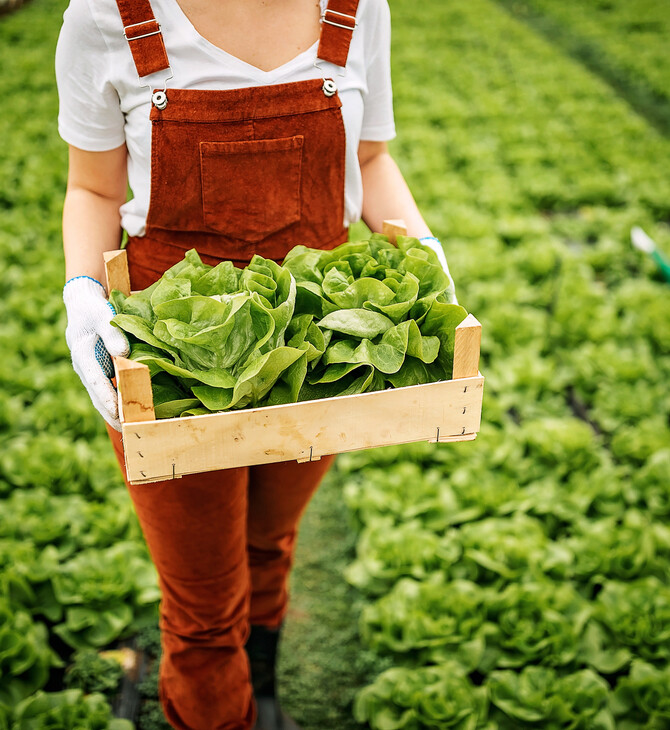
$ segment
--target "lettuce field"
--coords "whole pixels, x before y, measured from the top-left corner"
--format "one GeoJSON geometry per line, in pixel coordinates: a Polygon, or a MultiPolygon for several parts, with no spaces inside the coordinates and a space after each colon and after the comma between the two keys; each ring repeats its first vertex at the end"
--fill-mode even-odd
{"type": "MultiPolygon", "coordinates": [[[[486,378],[482,431],[474,443],[394,447],[340,456],[304,519],[281,658],[282,702],[306,730],[351,730],[367,723],[373,730],[670,729],[670,289],[651,260],[630,246],[630,227],[640,225],[670,253],[670,19],[670,0],[468,0],[390,0],[394,26],[393,63],[397,139],[391,147],[436,235],[444,241],[459,300],[483,325],[481,369],[486,378]]],[[[35,0],[0,18],[0,265],[0,730],[130,730],[130,720],[118,719],[120,670],[104,651],[132,642],[150,659],[139,688],[138,730],[165,728],[156,699],[157,581],[101,421],[71,367],[64,337],[60,217],[66,172],[66,148],[57,135],[53,55],[65,0],[35,0]]]]}

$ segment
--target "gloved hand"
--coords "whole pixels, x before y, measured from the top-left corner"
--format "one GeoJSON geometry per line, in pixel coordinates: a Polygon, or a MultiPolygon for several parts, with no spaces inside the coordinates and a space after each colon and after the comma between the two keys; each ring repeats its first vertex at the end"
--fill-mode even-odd
{"type": "Polygon", "coordinates": [[[436,254],[444,271],[447,275],[449,279],[449,285],[448,292],[450,299],[450,303],[454,304],[458,304],[458,303],[455,293],[455,286],[450,273],[446,257],[441,242],[435,237],[431,236],[427,236],[420,239],[420,242],[433,250],[436,254]]]}
{"type": "Polygon", "coordinates": [[[65,334],[67,344],[71,351],[74,370],[79,376],[87,390],[93,404],[107,422],[118,431],[122,430],[118,413],[118,400],[117,393],[111,382],[113,374],[113,365],[110,356],[126,356],[129,352],[129,343],[123,332],[109,323],[116,313],[112,305],[107,301],[105,289],[101,283],[91,277],[78,276],[69,280],[64,287],[63,297],[66,308],[68,322],[65,334]]]}

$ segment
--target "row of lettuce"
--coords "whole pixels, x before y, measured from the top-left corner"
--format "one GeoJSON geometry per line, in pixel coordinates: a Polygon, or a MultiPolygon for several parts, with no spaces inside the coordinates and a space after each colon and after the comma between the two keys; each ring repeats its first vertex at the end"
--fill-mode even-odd
{"type": "Polygon", "coordinates": [[[157,579],[101,423],[72,370],[63,335],[65,323],[61,294],[64,267],[60,253],[60,215],[68,155],[55,130],[57,103],[53,75],[53,51],[65,2],[44,0],[0,19],[0,84],[4,98],[11,98],[11,113],[0,117],[0,134],[3,140],[0,162],[0,252],[4,288],[0,303],[0,594],[0,728],[14,730],[74,730],[130,730],[132,723],[114,718],[110,703],[121,678],[118,663],[98,657],[98,651],[157,622],[157,579]]]}
{"type": "Polygon", "coordinates": [[[555,3],[550,0],[500,0],[513,14],[527,19],[544,32],[565,44],[577,56],[629,90],[638,98],[641,92],[653,97],[664,114],[666,125],[669,100],[670,74],[668,69],[666,49],[670,31],[670,9],[666,2],[627,2],[623,0],[601,0],[586,3],[576,0],[555,3]],[[633,92],[634,86],[639,89],[638,95],[633,92]]]}
{"type": "MultiPolygon", "coordinates": [[[[409,28],[401,43],[441,48],[427,66],[422,54],[403,51],[402,74],[414,74],[414,84],[395,84],[399,126],[414,132],[399,143],[443,231],[460,301],[483,322],[482,367],[486,380],[482,431],[475,443],[438,446],[420,444],[340,457],[345,496],[359,534],[356,558],[346,576],[366,597],[359,624],[362,640],[393,666],[357,695],[355,717],[378,730],[445,728],[499,730],[515,728],[663,728],[669,726],[670,590],[670,393],[670,320],[667,315],[670,292],[650,263],[630,248],[630,226],[643,224],[668,251],[668,141],[635,114],[605,85],[491,1],[476,0],[466,5],[443,4],[429,20],[409,5],[396,5],[395,21],[409,28]],[[408,124],[417,115],[428,116],[424,126],[408,124]],[[440,94],[430,76],[439,65],[440,94]]],[[[638,3],[612,3],[613,14],[635,14],[638,3]]],[[[576,3],[550,4],[556,14],[576,13],[576,3]]]]}
{"type": "MultiPolygon", "coordinates": [[[[48,237],[40,208],[27,196],[23,202],[27,232],[11,214],[3,218],[0,245],[6,288],[0,308],[0,459],[0,728],[77,728],[127,730],[132,724],[113,719],[107,695],[90,691],[111,668],[103,664],[97,677],[82,677],[78,667],[91,662],[86,650],[98,650],[157,621],[158,586],[157,579],[107,438],[73,371],[63,337],[65,323],[60,296],[63,264],[48,251],[48,237]]],[[[112,696],[119,681],[104,689],[112,696]]],[[[48,172],[49,155],[42,163],[48,172]]],[[[55,209],[51,225],[57,226],[55,209]]],[[[58,207],[55,190],[53,208],[58,207]]]]}

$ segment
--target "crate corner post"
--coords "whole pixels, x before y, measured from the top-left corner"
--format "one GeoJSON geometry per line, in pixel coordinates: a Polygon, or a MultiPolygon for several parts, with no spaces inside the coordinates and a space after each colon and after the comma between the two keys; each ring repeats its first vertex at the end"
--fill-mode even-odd
{"type": "Polygon", "coordinates": [[[118,290],[126,296],[130,296],[131,292],[127,257],[127,253],[125,249],[103,252],[108,294],[114,289],[118,290]]]}
{"type": "Polygon", "coordinates": [[[405,221],[401,219],[387,219],[383,221],[383,226],[382,233],[388,238],[390,243],[396,245],[397,236],[402,235],[407,235],[407,227],[405,221]]]}
{"type": "Polygon", "coordinates": [[[155,414],[149,369],[146,365],[120,357],[115,357],[114,362],[117,386],[119,397],[119,415],[122,423],[150,421],[155,420],[155,414]]]}
{"type": "Polygon", "coordinates": [[[453,379],[476,377],[479,373],[479,366],[481,339],[481,324],[471,313],[456,327],[455,334],[453,368],[453,379]]]}

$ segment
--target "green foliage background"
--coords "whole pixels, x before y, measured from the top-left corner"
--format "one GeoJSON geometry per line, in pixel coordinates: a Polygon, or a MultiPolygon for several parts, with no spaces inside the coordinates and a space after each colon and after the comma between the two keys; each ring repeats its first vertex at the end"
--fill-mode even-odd
{"type": "MultiPolygon", "coordinates": [[[[602,726],[663,728],[670,726],[660,687],[667,686],[670,485],[670,293],[650,262],[629,247],[630,226],[641,225],[670,252],[670,155],[668,101],[669,2],[490,0],[412,2],[392,0],[395,109],[399,135],[392,148],[429,222],[445,244],[461,303],[483,322],[482,369],[487,378],[482,431],[475,443],[439,446],[420,445],[341,457],[304,519],[282,661],[282,697],[306,729],[353,728],[353,695],[391,665],[397,668],[360,697],[356,711],[379,727],[429,727],[426,712],[447,712],[429,699],[450,692],[469,708],[485,707],[478,684],[487,688],[493,727],[568,727],[587,705],[602,726]],[[462,634],[436,620],[459,607],[453,596],[476,609],[486,632],[453,616],[462,634]],[[536,627],[546,627],[555,644],[548,649],[537,640],[536,627]],[[544,705],[542,691],[562,700],[544,705]]],[[[0,704],[7,708],[41,688],[57,691],[74,648],[103,646],[155,622],[156,580],[102,426],[69,364],[64,338],[60,217],[66,170],[66,149],[57,136],[53,56],[64,0],[34,0],[19,12],[0,18],[0,141],[0,258],[3,284],[0,305],[0,587],[0,704]]],[[[72,695],[21,707],[23,715],[45,705],[59,728],[90,710],[100,728],[107,722],[98,702],[72,695]]],[[[160,727],[154,706],[147,701],[141,727],[160,727]]],[[[443,727],[486,727],[471,713],[443,727]]]]}

